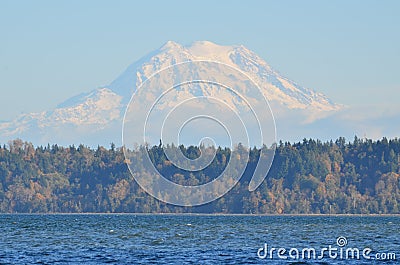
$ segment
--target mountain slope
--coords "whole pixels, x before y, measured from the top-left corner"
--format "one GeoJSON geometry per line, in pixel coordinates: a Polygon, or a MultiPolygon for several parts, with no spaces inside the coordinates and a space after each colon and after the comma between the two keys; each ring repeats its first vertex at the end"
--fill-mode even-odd
{"type": "MultiPolygon", "coordinates": [[[[302,119],[311,122],[329,113],[339,110],[343,106],[333,103],[325,95],[303,87],[283,76],[276,71],[266,62],[256,54],[243,46],[221,46],[208,41],[199,41],[187,46],[170,41],[163,46],[130,65],[126,70],[107,87],[94,90],[71,98],[58,105],[55,109],[40,113],[24,114],[9,122],[0,123],[0,141],[5,142],[14,138],[22,138],[38,144],[45,144],[50,141],[62,144],[80,143],[86,140],[85,144],[94,145],[114,142],[119,143],[123,116],[126,106],[135,90],[147,79],[153,74],[173,64],[190,61],[205,60],[211,60],[223,63],[238,69],[247,75],[259,85],[263,93],[272,105],[275,114],[282,115],[293,112],[302,113],[302,119]]],[[[203,88],[202,94],[213,92],[203,88]]],[[[195,91],[185,91],[194,95],[195,91]]]]}

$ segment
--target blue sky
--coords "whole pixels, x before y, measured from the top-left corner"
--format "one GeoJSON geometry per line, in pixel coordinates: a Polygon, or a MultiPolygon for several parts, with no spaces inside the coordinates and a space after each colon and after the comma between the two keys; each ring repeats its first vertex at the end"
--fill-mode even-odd
{"type": "Polygon", "coordinates": [[[336,102],[352,106],[369,106],[382,113],[390,106],[397,107],[400,96],[400,1],[191,1],[108,1],[0,1],[0,87],[1,91],[0,120],[10,120],[22,112],[43,111],[50,109],[71,96],[107,85],[131,63],[170,40],[185,44],[198,40],[208,40],[224,45],[242,44],[254,51],[281,73],[302,85],[324,93],[336,102]]]}

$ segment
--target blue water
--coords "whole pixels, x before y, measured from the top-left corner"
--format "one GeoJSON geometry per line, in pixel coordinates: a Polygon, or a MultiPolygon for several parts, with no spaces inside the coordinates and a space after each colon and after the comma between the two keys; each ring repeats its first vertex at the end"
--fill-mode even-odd
{"type": "Polygon", "coordinates": [[[0,215],[0,264],[121,264],[400,264],[400,217],[374,217],[268,216],[208,216],[186,215],[136,215],[132,214],[110,215],[0,215]],[[347,237],[347,247],[363,249],[367,247],[372,249],[371,255],[378,253],[396,253],[396,260],[375,261],[363,259],[342,260],[324,255],[323,259],[282,260],[273,252],[273,260],[268,256],[261,260],[257,255],[257,251],[267,243],[269,247],[290,249],[312,247],[318,250],[329,245],[337,247],[336,239],[340,236],[347,237]]]}

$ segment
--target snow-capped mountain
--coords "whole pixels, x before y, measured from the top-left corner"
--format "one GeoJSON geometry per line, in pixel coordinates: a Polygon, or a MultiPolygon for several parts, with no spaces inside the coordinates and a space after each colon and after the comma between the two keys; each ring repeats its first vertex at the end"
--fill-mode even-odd
{"type": "MultiPolygon", "coordinates": [[[[130,65],[124,72],[107,87],[96,89],[88,93],[78,95],[65,101],[52,110],[40,113],[24,114],[9,122],[0,123],[0,141],[5,142],[11,139],[20,138],[39,144],[44,144],[51,142],[62,144],[83,143],[91,145],[106,144],[113,142],[120,143],[120,135],[122,124],[122,119],[127,105],[133,93],[141,84],[155,73],[174,64],[191,61],[210,60],[226,64],[238,69],[251,78],[261,88],[262,92],[272,105],[275,114],[292,112],[301,113],[303,122],[311,122],[329,113],[339,110],[343,106],[333,103],[325,95],[303,87],[283,76],[275,70],[256,54],[243,46],[223,46],[207,41],[201,41],[195,42],[189,46],[184,46],[169,40],[165,45],[130,65]]],[[[201,94],[213,94],[203,86],[201,94]]],[[[199,92],[189,90],[185,92],[194,94],[199,92]]]]}
{"type": "Polygon", "coordinates": [[[118,94],[123,96],[125,100],[129,99],[134,90],[145,80],[154,73],[171,65],[182,62],[197,60],[212,60],[236,67],[253,79],[262,89],[269,101],[274,101],[283,105],[291,109],[315,108],[323,111],[339,110],[341,106],[330,101],[325,95],[303,87],[284,77],[276,71],[266,62],[256,54],[243,46],[221,46],[208,41],[198,41],[189,46],[184,46],[169,40],[166,44],[156,51],[129,66],[119,77],[110,84],[109,88],[118,94]]]}

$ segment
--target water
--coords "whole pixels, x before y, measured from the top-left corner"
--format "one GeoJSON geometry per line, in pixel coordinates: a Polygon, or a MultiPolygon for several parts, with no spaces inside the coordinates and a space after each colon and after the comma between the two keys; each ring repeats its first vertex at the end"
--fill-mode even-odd
{"type": "Polygon", "coordinates": [[[0,215],[0,264],[103,264],[107,263],[116,264],[400,264],[400,217],[354,217],[344,216],[340,217],[304,216],[208,216],[186,215],[136,215],[132,214],[113,215],[0,215]],[[396,261],[374,261],[362,259],[356,260],[331,259],[327,254],[322,260],[298,259],[281,260],[274,252],[274,260],[268,257],[261,259],[257,256],[257,250],[267,243],[269,248],[286,248],[287,252],[292,248],[300,249],[310,247],[319,250],[330,245],[337,247],[336,239],[340,236],[347,237],[348,247],[363,249],[367,247],[372,249],[374,253],[396,253],[396,261]]]}

